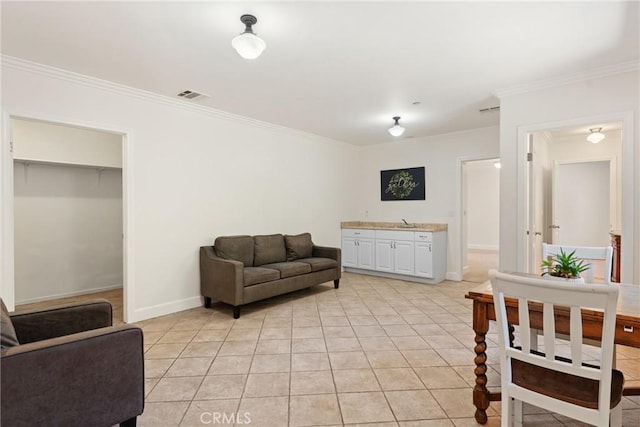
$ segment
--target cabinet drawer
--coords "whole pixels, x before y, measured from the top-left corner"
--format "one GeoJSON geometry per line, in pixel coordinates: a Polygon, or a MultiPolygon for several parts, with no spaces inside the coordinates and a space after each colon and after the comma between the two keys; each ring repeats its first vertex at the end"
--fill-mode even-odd
{"type": "Polygon", "coordinates": [[[342,229],[342,237],[366,238],[374,238],[375,234],[374,230],[360,229],[342,229]]]}
{"type": "Polygon", "coordinates": [[[376,239],[394,240],[413,241],[414,239],[413,232],[409,231],[380,230],[375,230],[375,235],[376,239]]]}
{"type": "Polygon", "coordinates": [[[431,232],[414,232],[414,240],[417,242],[432,242],[433,240],[433,233],[431,232]]]}

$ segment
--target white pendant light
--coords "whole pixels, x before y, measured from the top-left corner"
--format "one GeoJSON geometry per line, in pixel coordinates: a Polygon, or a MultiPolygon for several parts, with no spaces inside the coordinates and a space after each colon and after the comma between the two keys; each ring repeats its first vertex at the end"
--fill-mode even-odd
{"type": "Polygon", "coordinates": [[[257,24],[257,19],[254,15],[241,15],[240,21],[244,23],[246,27],[244,32],[237,36],[232,41],[232,46],[238,53],[242,57],[246,59],[254,59],[260,56],[266,47],[266,43],[253,32],[252,25],[257,24]]]}
{"type": "Polygon", "coordinates": [[[392,118],[395,122],[395,124],[390,128],[388,130],[391,135],[395,137],[401,136],[404,133],[405,129],[404,127],[400,126],[398,122],[400,118],[399,116],[396,116],[392,118]]]}
{"type": "Polygon", "coordinates": [[[602,128],[594,128],[590,129],[591,133],[587,136],[587,140],[592,143],[596,144],[600,142],[604,139],[605,139],[605,135],[601,132],[602,128]]]}

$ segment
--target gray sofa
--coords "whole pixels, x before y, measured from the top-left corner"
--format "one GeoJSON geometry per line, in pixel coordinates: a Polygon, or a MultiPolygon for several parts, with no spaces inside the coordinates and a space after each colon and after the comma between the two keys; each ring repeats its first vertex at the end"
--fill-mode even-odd
{"type": "Polygon", "coordinates": [[[240,307],[246,304],[330,281],[334,281],[334,287],[338,288],[341,275],[341,252],[339,248],[317,246],[313,244],[310,233],[304,233],[296,236],[278,234],[250,236],[229,236],[216,238],[213,246],[204,246],[200,248],[201,293],[205,298],[204,306],[210,309],[212,301],[219,301],[233,306],[233,316],[237,319],[240,315],[240,307]]]}
{"type": "Polygon", "coordinates": [[[8,313],[1,300],[0,326],[2,334],[0,358],[1,398],[0,422],[1,426],[113,426],[132,427],[136,425],[136,418],[144,410],[144,376],[143,333],[140,328],[130,325],[112,326],[112,306],[107,300],[97,299],[84,302],[72,303],[40,310],[33,310],[8,313]]]}

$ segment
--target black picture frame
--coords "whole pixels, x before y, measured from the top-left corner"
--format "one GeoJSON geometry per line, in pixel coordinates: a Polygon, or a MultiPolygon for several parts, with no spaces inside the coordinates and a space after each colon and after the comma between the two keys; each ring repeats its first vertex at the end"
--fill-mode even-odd
{"type": "Polygon", "coordinates": [[[381,201],[425,200],[426,192],[425,171],[425,167],[416,167],[411,168],[388,170],[384,170],[380,172],[381,186],[381,201]]]}

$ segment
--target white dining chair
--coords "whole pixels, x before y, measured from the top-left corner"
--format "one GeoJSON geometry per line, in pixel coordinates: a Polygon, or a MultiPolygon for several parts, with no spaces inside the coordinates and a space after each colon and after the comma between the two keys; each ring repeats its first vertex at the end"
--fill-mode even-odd
{"type": "Polygon", "coordinates": [[[589,268],[585,271],[586,275],[586,282],[590,283],[594,283],[594,268],[593,261],[603,261],[604,267],[603,276],[603,283],[611,284],[613,249],[611,246],[603,247],[589,247],[579,246],[555,245],[544,243],[542,245],[542,259],[545,260],[560,253],[561,248],[566,254],[575,251],[575,256],[580,259],[584,260],[589,264],[589,268]]]}
{"type": "MultiPolygon", "coordinates": [[[[522,426],[522,403],[526,402],[541,408],[596,426],[621,426],[621,403],[624,378],[621,372],[612,368],[618,287],[604,284],[587,284],[578,286],[535,277],[501,273],[493,270],[489,273],[492,286],[498,327],[500,358],[502,406],[502,426],[522,426]],[[593,364],[584,363],[582,320],[581,308],[603,311],[602,345],[599,359],[593,364]],[[568,310],[570,314],[570,359],[558,356],[555,338],[555,318],[554,309],[568,310]],[[543,304],[543,334],[544,352],[535,351],[530,345],[530,314],[528,306],[532,303],[543,304]],[[505,299],[516,299],[518,304],[517,313],[521,347],[511,345],[505,299]]],[[[589,352],[589,359],[594,360],[593,352],[589,352]]]]}

